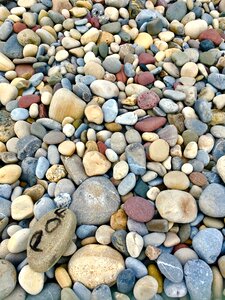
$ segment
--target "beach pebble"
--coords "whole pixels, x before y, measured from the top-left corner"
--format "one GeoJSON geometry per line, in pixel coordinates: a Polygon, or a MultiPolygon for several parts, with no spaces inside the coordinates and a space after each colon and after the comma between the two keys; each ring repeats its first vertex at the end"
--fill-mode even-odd
{"type": "Polygon", "coordinates": [[[22,288],[28,293],[32,295],[36,295],[40,293],[42,291],[44,284],[44,273],[40,273],[36,272],[32,269],[31,269],[29,265],[25,265],[21,270],[19,273],[18,280],[22,288]],[[29,283],[31,282],[32,284],[29,283]]]}
{"type": "Polygon", "coordinates": [[[151,299],[156,295],[158,288],[158,283],[156,279],[154,277],[150,276],[144,276],[143,278],[139,279],[136,283],[134,287],[134,295],[137,300],[141,300],[143,299],[148,300],[146,299],[151,299]]]}
{"type": "Polygon", "coordinates": [[[157,264],[159,268],[162,273],[166,278],[174,283],[179,283],[182,281],[183,277],[183,270],[182,266],[178,260],[175,256],[168,253],[162,253],[157,260],[157,264]]]}
{"type": "Polygon", "coordinates": [[[4,299],[11,294],[11,293],[14,289],[16,285],[17,279],[17,275],[16,270],[12,263],[4,259],[0,259],[0,267],[1,265],[0,272],[0,286],[1,298],[4,299]]]}

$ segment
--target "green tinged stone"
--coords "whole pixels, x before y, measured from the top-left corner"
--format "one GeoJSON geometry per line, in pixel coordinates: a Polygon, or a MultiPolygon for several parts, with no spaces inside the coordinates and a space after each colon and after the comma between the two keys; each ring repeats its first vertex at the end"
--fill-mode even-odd
{"type": "Polygon", "coordinates": [[[99,52],[99,54],[100,54],[102,58],[106,58],[108,54],[108,46],[106,42],[102,42],[99,46],[99,50],[98,48],[99,52]]]}
{"type": "Polygon", "coordinates": [[[139,196],[145,198],[148,190],[149,190],[149,186],[139,178],[134,189],[135,193],[139,196]]]}

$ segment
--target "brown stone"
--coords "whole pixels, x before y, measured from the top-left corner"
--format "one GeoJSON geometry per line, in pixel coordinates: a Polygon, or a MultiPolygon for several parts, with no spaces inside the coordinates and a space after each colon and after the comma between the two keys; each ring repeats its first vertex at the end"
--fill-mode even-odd
{"type": "Polygon", "coordinates": [[[142,132],[151,132],[156,130],[163,126],[166,123],[167,119],[163,117],[148,117],[143,120],[140,121],[135,124],[135,129],[142,132]]]}
{"type": "Polygon", "coordinates": [[[33,67],[31,65],[27,64],[20,64],[22,65],[17,65],[15,69],[16,72],[18,77],[20,77],[28,80],[34,73],[35,72],[33,67]]]}
{"type": "Polygon", "coordinates": [[[195,185],[202,187],[208,184],[208,183],[207,179],[205,175],[199,172],[192,172],[189,176],[191,182],[195,185]]]}
{"type": "Polygon", "coordinates": [[[156,60],[154,56],[153,58],[153,55],[149,53],[144,53],[146,52],[142,53],[141,53],[138,58],[139,58],[139,64],[154,64],[156,60]]]}
{"type": "Polygon", "coordinates": [[[147,72],[142,72],[136,75],[135,78],[135,82],[142,85],[146,86],[154,82],[155,80],[154,75],[149,72],[145,71],[147,72]]]}
{"type": "Polygon", "coordinates": [[[222,42],[222,39],[219,33],[214,29],[208,29],[204,31],[199,35],[199,38],[198,36],[199,41],[205,40],[207,40],[205,39],[210,40],[217,46],[222,42]]]}
{"type": "Polygon", "coordinates": [[[112,215],[110,219],[110,226],[115,230],[119,230],[124,229],[124,230],[126,229],[127,221],[127,216],[124,210],[122,209],[120,209],[113,214],[112,215]]]}
{"type": "Polygon", "coordinates": [[[147,222],[151,220],[153,218],[155,210],[154,206],[150,201],[138,196],[133,196],[135,197],[131,197],[125,202],[124,207],[124,209],[127,215],[134,220],[140,222],[147,222]]]}
{"type": "Polygon", "coordinates": [[[15,33],[18,33],[23,30],[27,28],[27,26],[23,23],[17,22],[13,24],[13,29],[15,33]]]}
{"type": "Polygon", "coordinates": [[[26,96],[21,96],[21,97],[18,102],[18,106],[21,108],[28,108],[32,105],[31,104],[35,103],[39,103],[40,101],[40,96],[38,95],[24,95],[26,96]]]}
{"type": "Polygon", "coordinates": [[[69,0],[52,0],[52,5],[53,3],[52,10],[54,11],[61,12],[63,9],[67,9],[68,10],[72,9],[72,6],[69,0]]]}

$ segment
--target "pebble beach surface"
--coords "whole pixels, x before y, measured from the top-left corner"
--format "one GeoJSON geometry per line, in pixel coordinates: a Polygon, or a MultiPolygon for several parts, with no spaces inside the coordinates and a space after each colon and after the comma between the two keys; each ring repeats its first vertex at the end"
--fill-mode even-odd
{"type": "Polygon", "coordinates": [[[20,0],[10,1],[0,0],[0,300],[166,300],[170,299],[189,300],[225,300],[225,294],[225,101],[225,0],[20,0]]]}

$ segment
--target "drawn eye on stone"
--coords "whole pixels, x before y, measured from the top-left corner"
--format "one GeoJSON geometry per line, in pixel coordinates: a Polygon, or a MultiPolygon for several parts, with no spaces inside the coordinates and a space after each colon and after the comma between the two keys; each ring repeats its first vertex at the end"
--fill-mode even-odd
{"type": "Polygon", "coordinates": [[[43,234],[43,231],[41,230],[36,232],[35,232],[32,237],[30,241],[29,245],[33,251],[38,252],[42,252],[43,250],[39,248],[38,247],[39,243],[40,244],[43,234]]]}
{"type": "Polygon", "coordinates": [[[65,217],[65,214],[66,208],[59,208],[55,210],[55,213],[58,217],[63,218],[65,217]]]}
{"type": "Polygon", "coordinates": [[[46,222],[45,229],[47,233],[51,233],[60,225],[61,221],[59,218],[53,218],[51,219],[50,219],[46,222]]]}

